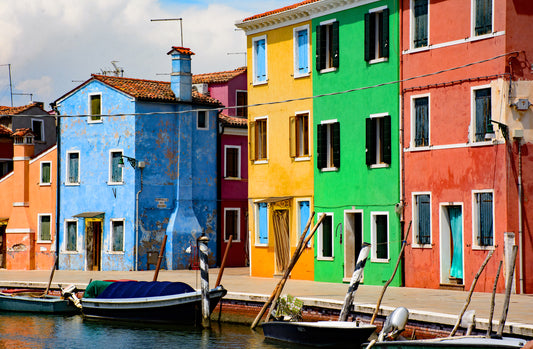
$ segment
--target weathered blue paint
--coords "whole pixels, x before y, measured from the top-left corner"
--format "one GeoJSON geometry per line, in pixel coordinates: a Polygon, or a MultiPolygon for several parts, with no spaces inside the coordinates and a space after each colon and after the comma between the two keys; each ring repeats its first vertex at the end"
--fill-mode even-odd
{"type": "Polygon", "coordinates": [[[196,239],[204,233],[209,237],[210,264],[215,264],[217,238],[216,234],[217,184],[216,149],[217,111],[206,112],[208,129],[196,129],[196,109],[206,110],[205,106],[177,102],[167,103],[137,100],[93,78],[58,101],[57,106],[61,116],[89,114],[89,93],[102,93],[102,114],[118,114],[111,117],[104,117],[101,123],[89,123],[87,117],[65,117],[61,119],[61,160],[66,163],[68,151],[80,151],[80,185],[65,185],[67,166],[63,164],[59,181],[61,230],[59,236],[60,251],[59,265],[61,269],[88,270],[86,234],[89,218],[78,218],[78,235],[77,252],[67,252],[65,222],[84,212],[103,212],[102,223],[101,270],[135,270],[135,248],[138,244],[138,270],[154,269],[155,265],[148,265],[148,253],[159,253],[164,235],[168,236],[163,266],[169,269],[188,268],[191,262],[191,255],[185,252],[189,246],[196,246],[196,239]],[[109,185],[110,150],[122,151],[124,155],[146,162],[143,169],[134,169],[126,162],[123,171],[123,184],[109,185]],[[111,219],[124,219],[124,252],[111,252],[111,219]],[[168,111],[172,114],[142,115],[120,115],[130,113],[150,113],[168,111]],[[136,240],[136,198],[137,194],[139,224],[137,245],[136,240]]]}

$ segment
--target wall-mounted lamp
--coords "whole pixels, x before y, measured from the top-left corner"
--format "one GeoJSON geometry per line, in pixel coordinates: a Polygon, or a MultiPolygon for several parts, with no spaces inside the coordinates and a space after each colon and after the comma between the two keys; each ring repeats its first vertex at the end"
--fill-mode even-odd
{"type": "Polygon", "coordinates": [[[124,158],[126,158],[131,166],[134,168],[138,167],[139,168],[144,168],[145,166],[145,162],[143,161],[138,161],[137,159],[123,155],[122,154],[118,162],[118,166],[122,168],[123,168],[125,164],[124,162],[124,158]]]}
{"type": "Polygon", "coordinates": [[[501,132],[504,137],[504,138],[507,142],[509,139],[509,130],[508,126],[504,124],[494,120],[490,119],[486,129],[485,140],[493,140],[495,137],[495,132],[492,124],[494,123],[498,125],[501,132]]]}

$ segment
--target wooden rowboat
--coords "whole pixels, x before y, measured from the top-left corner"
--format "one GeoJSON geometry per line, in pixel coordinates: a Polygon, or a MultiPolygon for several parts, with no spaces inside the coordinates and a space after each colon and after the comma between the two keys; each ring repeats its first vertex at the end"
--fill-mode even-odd
{"type": "Polygon", "coordinates": [[[58,296],[48,295],[44,295],[41,293],[31,293],[27,292],[23,293],[8,293],[0,292],[0,311],[23,312],[41,313],[50,314],[62,314],[62,315],[79,313],[80,311],[71,300],[58,296]]]}

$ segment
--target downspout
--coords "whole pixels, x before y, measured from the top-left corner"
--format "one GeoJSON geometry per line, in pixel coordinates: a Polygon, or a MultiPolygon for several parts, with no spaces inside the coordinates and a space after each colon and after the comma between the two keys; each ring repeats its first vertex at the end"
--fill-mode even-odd
{"type": "Polygon", "coordinates": [[[143,189],[143,167],[140,167],[140,189],[136,194],[136,209],[135,207],[136,213],[135,212],[136,217],[135,236],[135,265],[134,267],[135,271],[138,271],[138,260],[139,238],[139,196],[143,189]]]}
{"type": "Polygon", "coordinates": [[[521,141],[517,139],[518,145],[518,219],[519,227],[518,231],[519,235],[519,251],[518,249],[519,257],[519,276],[520,294],[524,294],[524,288],[523,265],[523,229],[522,206],[523,202],[522,197],[523,195],[522,190],[522,162],[521,145],[521,141]]]}
{"type": "Polygon", "coordinates": [[[60,195],[61,183],[60,179],[61,157],[61,153],[60,149],[61,141],[60,114],[55,103],[51,103],[51,108],[55,111],[56,115],[55,117],[56,121],[56,150],[57,154],[56,175],[56,234],[55,238],[56,248],[56,253],[57,261],[56,268],[59,269],[59,258],[60,246],[59,242],[60,228],[61,227],[60,220],[60,195]]]}

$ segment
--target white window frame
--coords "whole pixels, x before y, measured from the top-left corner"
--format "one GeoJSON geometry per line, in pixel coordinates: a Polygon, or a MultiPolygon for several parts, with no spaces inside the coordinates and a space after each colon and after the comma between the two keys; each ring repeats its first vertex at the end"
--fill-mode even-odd
{"type": "Polygon", "coordinates": [[[113,181],[113,175],[112,177],[113,167],[113,163],[112,165],[113,156],[112,158],[113,153],[120,153],[122,157],[123,153],[123,149],[111,149],[110,151],[109,149],[108,166],[108,185],[120,185],[124,184],[124,169],[123,167],[119,167],[119,168],[121,172],[121,180],[119,181],[113,181]]]}
{"type": "MultiPolygon", "coordinates": [[[[381,155],[381,148],[385,145],[383,141],[380,136],[381,132],[377,132],[378,130],[376,132],[376,137],[373,141],[375,142],[376,152],[376,158],[374,159],[374,163],[370,165],[370,169],[377,168],[386,168],[392,165],[385,163],[381,155]]],[[[384,126],[383,117],[391,115],[388,113],[378,113],[376,114],[370,114],[369,117],[371,119],[381,119],[379,125],[381,130],[384,126]]],[[[392,129],[391,130],[391,139],[392,137],[392,129]]],[[[392,146],[392,138],[391,140],[391,148],[392,146]]],[[[392,127],[392,121],[390,126],[392,127]]],[[[392,163],[392,157],[391,160],[392,163]]]]}
{"type": "MultiPolygon", "coordinates": [[[[311,158],[311,148],[312,150],[311,141],[311,130],[312,126],[311,119],[311,113],[308,109],[307,111],[299,111],[295,113],[295,118],[296,118],[301,115],[307,115],[308,121],[307,119],[308,126],[307,124],[307,129],[308,153],[310,154],[303,156],[296,156],[294,160],[297,161],[309,161],[311,158]]],[[[295,129],[296,135],[295,133],[296,139],[293,141],[296,142],[300,130],[296,127],[298,124],[296,123],[296,119],[295,119],[295,129]]],[[[297,153],[299,154],[299,150],[300,144],[295,143],[295,148],[297,153]]]]}
{"type": "Polygon", "coordinates": [[[235,145],[225,145],[224,148],[224,179],[229,180],[239,180],[242,178],[241,165],[241,146],[235,145]],[[237,176],[233,177],[228,177],[227,172],[227,150],[229,149],[237,149],[237,160],[236,158],[237,166],[237,176]]]}
{"type": "Polygon", "coordinates": [[[425,192],[411,192],[412,212],[412,222],[414,223],[413,228],[413,233],[411,238],[412,240],[412,248],[432,248],[433,240],[432,228],[433,220],[433,214],[432,210],[433,204],[432,200],[433,200],[432,194],[429,190],[425,192]],[[417,195],[429,195],[430,199],[430,244],[419,244],[417,240],[418,230],[418,224],[419,220],[418,213],[418,207],[416,199],[417,195]]]}
{"type": "MultiPolygon", "coordinates": [[[[312,201],[310,197],[305,197],[303,198],[299,198],[295,199],[296,222],[297,228],[296,226],[297,235],[298,239],[300,239],[302,234],[302,229],[300,225],[301,216],[300,215],[299,203],[302,202],[309,202],[309,215],[310,217],[313,211],[312,201]]],[[[306,247],[311,247],[312,245],[313,239],[311,238],[308,243],[306,247]]],[[[312,224],[308,230],[310,232],[312,228],[312,224]]]]}
{"type": "Polygon", "coordinates": [[[390,260],[390,226],[389,211],[372,211],[371,214],[371,222],[370,220],[371,228],[371,261],[378,263],[388,263],[390,260]],[[389,257],[385,259],[381,258],[377,258],[377,231],[375,221],[375,216],[385,215],[387,218],[387,255],[389,257]]]}
{"type": "Polygon", "coordinates": [[[95,123],[102,123],[104,119],[100,116],[102,115],[103,103],[102,93],[100,92],[95,92],[93,93],[89,93],[88,96],[88,115],[89,113],[88,119],[88,123],[94,124],[95,123]],[[97,120],[92,118],[97,114],[93,115],[92,112],[91,100],[92,96],[96,96],[99,95],[100,97],[100,115],[97,120]]]}
{"type": "Polygon", "coordinates": [[[493,0],[491,1],[492,9],[492,14],[491,23],[492,31],[488,33],[480,35],[475,35],[475,31],[476,9],[478,0],[471,0],[471,38],[480,39],[493,37],[495,32],[494,20],[495,16],[495,1],[493,0]]]}
{"type": "Polygon", "coordinates": [[[310,75],[311,63],[310,42],[311,38],[309,25],[306,25],[293,28],[293,32],[294,54],[294,78],[308,77],[310,75]],[[298,33],[302,31],[307,31],[307,40],[306,49],[308,53],[307,72],[301,73],[299,71],[299,61],[298,38],[298,33]]]}
{"type": "Polygon", "coordinates": [[[259,217],[260,219],[259,212],[259,204],[264,203],[260,201],[256,201],[255,203],[254,201],[254,214],[255,236],[255,242],[254,246],[259,247],[265,247],[269,246],[270,238],[269,234],[270,228],[270,218],[269,220],[270,214],[270,206],[267,202],[266,208],[267,224],[266,223],[267,229],[267,240],[268,240],[266,244],[260,243],[260,239],[259,235],[260,231],[259,217]]]}
{"type": "Polygon", "coordinates": [[[42,186],[51,186],[52,182],[52,162],[50,161],[41,161],[40,164],[39,181],[39,185],[42,186]],[[50,181],[48,182],[44,182],[42,181],[43,177],[43,166],[44,164],[48,164],[50,169],[50,181]]]}
{"type": "Polygon", "coordinates": [[[427,94],[412,95],[410,99],[411,106],[410,104],[411,114],[411,133],[410,146],[411,150],[428,150],[431,146],[431,98],[430,93],[425,93],[427,94]],[[428,99],[428,138],[429,146],[416,146],[415,140],[416,136],[416,119],[415,100],[421,98],[425,98],[426,96],[428,99]]]}
{"type": "MultiPolygon", "coordinates": [[[[379,35],[376,35],[379,28],[376,27],[371,29],[374,30],[374,34],[375,39],[374,46],[375,51],[374,53],[374,57],[377,57],[376,53],[379,47],[380,47],[379,43],[379,35]]],[[[368,64],[373,64],[388,61],[389,57],[378,57],[379,58],[374,58],[368,61],[368,64]]],[[[388,6],[383,6],[375,8],[369,10],[368,13],[372,14],[375,13],[383,12],[384,10],[388,9],[388,6]]],[[[391,40],[390,33],[390,29],[389,31],[389,46],[390,44],[391,40]]],[[[376,20],[376,25],[377,27],[378,23],[376,20]]],[[[390,50],[389,52],[389,56],[390,56],[390,50]]],[[[389,21],[389,25],[390,27],[390,23],[389,21]]]]}
{"type": "Polygon", "coordinates": [[[64,232],[64,239],[63,243],[62,252],[68,254],[77,254],[79,250],[79,223],[78,219],[65,219],[64,224],[63,230],[64,232]],[[76,225],[76,249],[75,251],[71,251],[67,250],[68,240],[67,242],[68,232],[68,225],[69,221],[71,223],[75,223],[76,225]]]}
{"type": "MultiPolygon", "coordinates": [[[[266,158],[254,161],[254,164],[264,164],[268,163],[268,159],[270,154],[269,147],[269,123],[268,116],[263,116],[259,117],[256,117],[253,122],[257,122],[257,120],[266,120],[266,158]]],[[[256,144],[254,145],[257,152],[258,139],[254,135],[254,140],[256,144]]],[[[256,126],[257,128],[257,123],[256,126]]]]}
{"type": "Polygon", "coordinates": [[[126,232],[125,219],[123,218],[112,218],[110,220],[109,247],[109,251],[108,249],[109,254],[125,254],[125,243],[126,237],[125,230],[126,232]],[[123,228],[123,236],[122,247],[122,251],[113,251],[114,231],[114,226],[115,222],[122,222],[123,228]]]}
{"type": "Polygon", "coordinates": [[[227,228],[226,221],[226,217],[227,219],[226,213],[229,211],[235,211],[237,212],[236,231],[237,239],[232,240],[232,242],[239,242],[242,240],[240,239],[241,233],[240,235],[241,228],[240,224],[241,216],[241,209],[239,208],[229,207],[225,207],[224,210],[224,234],[223,236],[224,242],[228,242],[229,240],[230,239],[226,239],[226,226],[227,228]]]}
{"type": "Polygon", "coordinates": [[[32,118],[31,121],[31,126],[33,131],[33,123],[35,122],[39,122],[40,124],[41,139],[37,140],[36,140],[34,136],[34,141],[39,142],[45,142],[45,135],[44,124],[44,120],[36,118],[32,118]]]}
{"type": "Polygon", "coordinates": [[[268,46],[267,35],[263,35],[252,38],[252,57],[253,61],[252,63],[253,73],[252,71],[253,77],[253,84],[254,86],[259,85],[263,85],[268,83],[268,46]],[[256,42],[261,41],[261,40],[265,40],[265,80],[263,81],[259,81],[256,79],[257,61],[256,52],[255,48],[256,42]]]}
{"type": "Polygon", "coordinates": [[[326,140],[328,150],[326,156],[327,154],[327,167],[321,169],[322,172],[337,171],[339,171],[337,167],[333,166],[333,159],[331,156],[332,151],[329,150],[333,147],[331,139],[332,132],[331,127],[331,125],[338,122],[338,119],[328,119],[330,120],[325,120],[321,121],[321,125],[327,125],[328,128],[326,140]]]}
{"type": "Polygon", "coordinates": [[[196,110],[196,129],[199,130],[209,130],[209,112],[205,110],[196,110]],[[199,118],[200,112],[203,112],[205,116],[205,125],[204,127],[200,127],[199,122],[199,118]]]}
{"type": "MultiPolygon", "coordinates": [[[[329,63],[331,55],[329,48],[330,37],[332,28],[332,24],[339,21],[335,18],[329,20],[323,21],[318,24],[321,26],[327,26],[326,35],[326,57],[324,57],[326,64],[326,68],[320,70],[320,73],[324,73],[333,72],[337,70],[338,69],[337,67],[329,66],[328,62],[329,63]]],[[[340,46],[340,41],[339,44],[340,46]]]]}
{"type": "Polygon", "coordinates": [[[428,4],[428,19],[427,23],[428,37],[428,43],[426,46],[415,48],[414,44],[415,34],[415,17],[414,4],[415,0],[410,0],[410,52],[417,52],[427,50],[431,47],[430,40],[430,18],[431,20],[430,11],[430,0],[427,0],[428,4]]]}
{"type": "Polygon", "coordinates": [[[496,225],[495,206],[495,197],[493,189],[487,189],[483,190],[472,190],[472,250],[492,250],[496,249],[496,240],[495,229],[496,225]],[[493,244],[490,246],[483,246],[479,245],[477,237],[479,234],[479,228],[477,223],[479,215],[478,207],[476,198],[476,194],[480,194],[481,193],[488,193],[492,194],[492,221],[493,219],[492,230],[493,244]]]}
{"type": "Polygon", "coordinates": [[[65,167],[66,171],[65,184],[67,186],[79,186],[81,182],[81,158],[80,151],[74,150],[76,151],[67,151],[66,154],[66,162],[67,162],[65,167]],[[70,175],[69,177],[70,171],[70,163],[69,158],[70,158],[69,154],[75,154],[77,153],[78,155],[78,177],[76,182],[70,182],[70,175]]]}
{"type": "Polygon", "coordinates": [[[491,89],[491,117],[492,119],[493,112],[492,108],[494,107],[493,90],[492,86],[489,84],[484,85],[474,86],[471,87],[471,115],[470,130],[469,141],[471,145],[482,145],[493,144],[492,140],[476,141],[475,135],[476,131],[476,111],[475,94],[477,90],[487,89],[487,88],[491,89]]]}
{"type": "Polygon", "coordinates": [[[53,225],[52,214],[50,213],[40,213],[38,214],[37,225],[37,239],[36,243],[52,243],[53,239],[53,225]],[[41,237],[41,229],[42,217],[46,216],[50,218],[50,225],[49,230],[50,228],[50,240],[43,240],[41,237]]]}
{"type": "Polygon", "coordinates": [[[334,212],[323,212],[318,215],[320,219],[323,215],[330,216],[332,221],[331,230],[332,256],[322,256],[323,241],[322,236],[323,238],[323,224],[320,225],[317,238],[317,260],[328,261],[333,261],[335,257],[335,244],[334,235],[335,227],[334,212]]]}

